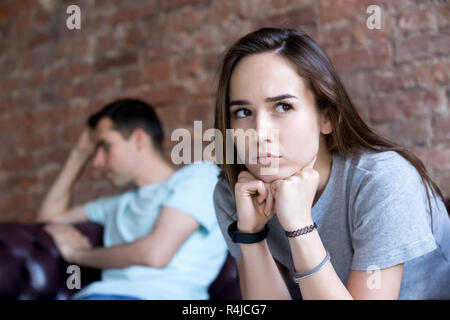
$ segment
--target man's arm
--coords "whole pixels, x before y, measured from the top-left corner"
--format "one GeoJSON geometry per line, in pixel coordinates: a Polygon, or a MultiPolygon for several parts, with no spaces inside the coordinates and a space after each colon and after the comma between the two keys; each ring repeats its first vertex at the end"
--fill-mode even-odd
{"type": "MultiPolygon", "coordinates": [[[[44,198],[37,216],[36,222],[49,222],[63,216],[68,210],[70,199],[70,190],[74,182],[82,170],[87,161],[94,151],[94,146],[89,138],[89,132],[87,128],[82,134],[76,146],[72,151],[59,175],[44,198]]],[[[81,213],[77,209],[75,213],[81,213]]]]}
{"type": "MultiPolygon", "coordinates": [[[[199,228],[199,224],[193,217],[188,214],[176,209],[168,207],[163,207],[151,233],[133,242],[123,244],[110,247],[95,248],[87,249],[76,249],[76,245],[68,241],[55,239],[56,242],[63,256],[68,262],[102,269],[119,268],[123,268],[135,265],[140,265],[158,268],[164,268],[170,261],[176,252],[189,237],[194,232],[199,228]]],[[[53,234],[54,238],[63,237],[68,232],[57,235],[53,234]]]]}
{"type": "Polygon", "coordinates": [[[73,208],[67,211],[64,215],[60,216],[57,217],[51,220],[51,222],[58,223],[74,224],[88,221],[89,220],[87,212],[85,208],[85,205],[81,205],[73,208]]]}

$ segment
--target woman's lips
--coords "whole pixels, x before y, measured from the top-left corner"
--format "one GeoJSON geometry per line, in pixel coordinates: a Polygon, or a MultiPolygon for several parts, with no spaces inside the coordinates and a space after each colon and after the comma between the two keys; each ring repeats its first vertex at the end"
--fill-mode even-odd
{"type": "Polygon", "coordinates": [[[268,165],[275,161],[280,161],[278,160],[282,157],[281,156],[269,155],[263,155],[259,156],[259,154],[256,159],[257,164],[262,165],[268,165]]]}

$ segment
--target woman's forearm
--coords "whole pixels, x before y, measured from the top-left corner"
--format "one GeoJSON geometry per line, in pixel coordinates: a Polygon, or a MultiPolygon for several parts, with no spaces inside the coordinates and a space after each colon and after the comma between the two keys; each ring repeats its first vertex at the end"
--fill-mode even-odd
{"type": "Polygon", "coordinates": [[[267,299],[275,300],[280,299],[292,299],[283,278],[280,273],[275,261],[269,251],[266,240],[252,244],[241,244],[243,268],[243,275],[240,274],[243,287],[243,298],[248,300],[267,299]]]}
{"type": "MultiPolygon", "coordinates": [[[[299,285],[303,299],[307,300],[312,299],[324,300],[335,299],[340,300],[349,299],[353,299],[351,295],[336,273],[330,261],[320,270],[310,276],[300,280],[299,285]]],[[[326,251],[317,231],[316,231],[290,239],[290,245],[294,262],[295,269],[297,273],[304,273],[310,271],[322,262],[326,255],[326,251]]]]}

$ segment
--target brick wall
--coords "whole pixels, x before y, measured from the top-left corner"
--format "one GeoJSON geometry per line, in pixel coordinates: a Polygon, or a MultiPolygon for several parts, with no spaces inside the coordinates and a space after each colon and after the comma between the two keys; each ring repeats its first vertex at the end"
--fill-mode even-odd
{"type": "MultiPolygon", "coordinates": [[[[119,97],[130,96],[142,98],[153,104],[164,123],[167,137],[165,145],[167,155],[170,150],[170,132],[177,127],[192,128],[193,120],[204,120],[203,128],[212,127],[215,75],[218,59],[225,48],[243,34],[263,26],[288,26],[305,30],[324,48],[334,63],[364,119],[379,132],[399,143],[412,148],[424,162],[446,195],[450,197],[450,120],[449,107],[450,85],[450,1],[380,0],[166,0],[141,1],[131,0],[83,0],[75,1],[51,0],[2,0],[0,6],[0,221],[31,221],[47,189],[55,178],[82,129],[86,117],[107,102],[119,97]],[[369,30],[366,26],[366,8],[373,3],[382,7],[382,30],[369,30]],[[67,30],[66,25],[66,7],[75,3],[81,7],[81,30],[67,30]]],[[[74,204],[116,191],[104,180],[96,179],[94,171],[89,166],[74,188],[74,204]]]]}

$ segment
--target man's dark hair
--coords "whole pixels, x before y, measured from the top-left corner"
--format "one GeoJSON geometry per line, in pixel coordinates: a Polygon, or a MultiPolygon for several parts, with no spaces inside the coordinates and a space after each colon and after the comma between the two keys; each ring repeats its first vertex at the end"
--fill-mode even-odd
{"type": "Polygon", "coordinates": [[[127,98],[128,99],[119,99],[108,104],[102,109],[89,117],[87,123],[90,128],[94,129],[102,118],[110,118],[113,123],[113,129],[119,131],[127,140],[134,130],[138,128],[142,129],[151,137],[153,144],[158,151],[162,152],[162,144],[164,137],[164,132],[160,120],[156,114],[153,107],[146,103],[140,100],[127,98]]]}

